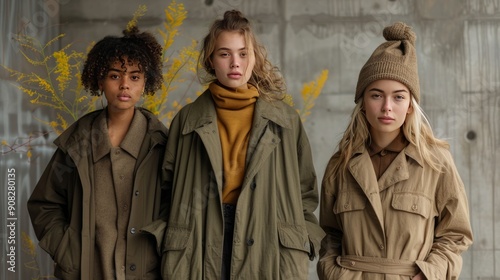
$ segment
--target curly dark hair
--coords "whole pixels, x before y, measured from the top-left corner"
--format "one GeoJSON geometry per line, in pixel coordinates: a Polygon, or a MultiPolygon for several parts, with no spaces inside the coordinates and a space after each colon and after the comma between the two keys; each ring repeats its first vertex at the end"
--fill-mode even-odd
{"type": "Polygon", "coordinates": [[[128,30],[123,30],[124,37],[107,36],[95,44],[88,54],[82,71],[81,80],[83,87],[93,95],[100,95],[99,90],[99,81],[105,78],[109,70],[110,65],[116,61],[120,61],[123,67],[128,64],[137,62],[139,68],[145,75],[145,94],[153,95],[161,86],[163,82],[162,67],[162,47],[151,33],[145,32],[140,33],[136,26],[128,30]],[[127,61],[123,58],[126,57],[127,61]]]}

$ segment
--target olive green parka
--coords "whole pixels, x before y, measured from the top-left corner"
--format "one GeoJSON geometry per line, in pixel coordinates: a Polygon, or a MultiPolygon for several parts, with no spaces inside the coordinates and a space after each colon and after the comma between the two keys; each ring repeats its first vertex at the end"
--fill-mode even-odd
{"type": "MultiPolygon", "coordinates": [[[[54,141],[57,149],[38,182],[28,202],[28,210],[40,247],[50,255],[55,263],[55,276],[60,279],[89,280],[94,278],[93,272],[95,240],[95,216],[99,214],[95,212],[93,185],[93,163],[92,142],[107,136],[92,128],[93,121],[100,114],[101,109],[83,116],[66,130],[54,141]]],[[[132,196],[127,242],[126,263],[126,279],[157,280],[160,259],[155,238],[141,229],[156,220],[165,219],[167,206],[163,204],[167,200],[161,201],[162,195],[160,171],[167,139],[167,128],[150,112],[139,107],[136,111],[142,113],[148,121],[148,126],[135,168],[134,192],[132,196]]]]}
{"type": "MultiPolygon", "coordinates": [[[[299,116],[295,110],[281,101],[269,102],[257,99],[247,154],[246,170],[236,210],[231,268],[231,279],[307,279],[309,262],[317,253],[323,233],[313,212],[318,206],[317,182],[309,142],[299,116]]],[[[164,241],[162,274],[164,279],[221,279],[223,240],[223,219],[221,195],[223,183],[223,162],[215,109],[211,94],[208,90],[192,103],[183,108],[172,121],[165,157],[164,170],[172,189],[172,206],[164,241]]]]}

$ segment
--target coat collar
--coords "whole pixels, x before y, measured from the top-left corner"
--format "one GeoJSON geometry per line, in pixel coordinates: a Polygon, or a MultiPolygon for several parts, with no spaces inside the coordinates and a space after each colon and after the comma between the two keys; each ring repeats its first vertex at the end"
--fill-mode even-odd
{"type": "MultiPolygon", "coordinates": [[[[404,150],[405,154],[420,165],[422,168],[424,165],[424,161],[417,148],[414,144],[410,143],[404,148],[404,150]]],[[[365,152],[369,152],[366,147],[363,145],[354,150],[354,151],[351,157],[352,160],[354,158],[365,152]]]]}
{"type": "MultiPolygon", "coordinates": [[[[146,133],[147,125],[147,118],[136,109],[128,130],[119,147],[124,150],[136,159],[138,158],[142,142],[146,133]]],[[[110,152],[112,147],[109,137],[105,137],[95,134],[91,134],[92,139],[93,159],[94,163],[98,161],[110,152]]],[[[105,136],[109,133],[107,125],[107,115],[104,109],[97,117],[93,123],[92,128],[93,131],[101,131],[105,136]]]]}
{"type": "MultiPolygon", "coordinates": [[[[209,90],[206,90],[203,94],[198,97],[190,106],[189,114],[186,119],[186,121],[182,130],[182,134],[188,134],[198,128],[211,123],[216,123],[216,112],[213,99],[209,90]]],[[[258,118],[271,121],[284,128],[292,128],[291,118],[287,117],[285,105],[281,102],[268,102],[258,98],[256,104],[254,113],[258,118]]],[[[256,119],[254,116],[254,122],[256,119]]]]}
{"type": "MultiPolygon", "coordinates": [[[[91,143],[92,135],[98,135],[103,132],[97,130],[93,131],[92,125],[101,112],[107,108],[94,111],[87,114],[80,118],[62,133],[59,137],[54,140],[54,143],[57,147],[70,155],[75,163],[80,161],[79,160],[83,157],[89,156],[91,151],[91,143]]],[[[155,115],[146,109],[138,107],[137,110],[145,116],[147,121],[147,131],[146,133],[150,135],[151,139],[148,149],[150,149],[158,144],[165,145],[167,140],[168,130],[157,118],[155,115]]]]}

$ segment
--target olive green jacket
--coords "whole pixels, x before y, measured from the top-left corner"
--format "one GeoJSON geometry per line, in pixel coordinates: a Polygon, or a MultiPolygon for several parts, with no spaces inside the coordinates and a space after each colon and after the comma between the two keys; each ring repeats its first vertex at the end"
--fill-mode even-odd
{"type": "Polygon", "coordinates": [[[349,162],[346,182],[342,183],[328,175],[328,171],[339,157],[334,154],[327,167],[326,175],[323,179],[321,194],[320,223],[327,234],[322,243],[317,271],[320,279],[374,279],[391,279],[395,280],[410,279],[410,276],[403,273],[405,266],[411,265],[416,269],[414,273],[423,272],[427,279],[458,279],[462,266],[461,254],[472,244],[472,235],[467,198],[464,188],[449,151],[436,147],[434,153],[444,155],[439,158],[442,165],[441,173],[435,170],[425,163],[414,145],[410,144],[401,151],[378,181],[368,151],[363,147],[354,153],[349,162]],[[385,268],[382,273],[375,273],[383,264],[385,268]],[[346,257],[351,260],[347,262],[341,261],[346,257]]]}
{"type": "MultiPolygon", "coordinates": [[[[310,258],[314,257],[324,233],[319,226],[313,212],[318,206],[317,182],[309,142],[299,117],[295,110],[281,101],[269,102],[257,99],[247,154],[246,170],[236,210],[231,269],[231,279],[307,279],[310,258]]],[[[223,221],[221,195],[223,183],[223,170],[222,153],[214,104],[210,92],[206,91],[196,100],[182,109],[172,121],[164,165],[165,176],[172,186],[172,205],[164,240],[162,275],[164,279],[221,279],[223,239],[223,221]]]]}
{"type": "MultiPolygon", "coordinates": [[[[92,142],[107,137],[99,131],[92,130],[92,122],[100,114],[99,109],[79,119],[54,141],[57,149],[38,182],[28,202],[28,210],[40,247],[50,255],[55,263],[55,276],[61,279],[93,279],[94,250],[95,246],[95,216],[99,214],[95,212],[93,190],[93,163],[92,142]]],[[[159,175],[167,138],[167,128],[148,110],[139,109],[148,121],[148,128],[137,161],[135,170],[134,193],[130,207],[129,232],[127,239],[126,271],[127,279],[157,279],[160,271],[159,265],[160,257],[157,252],[155,239],[149,234],[140,230],[144,227],[161,218],[165,219],[167,206],[161,203],[162,194],[159,175]]]]}

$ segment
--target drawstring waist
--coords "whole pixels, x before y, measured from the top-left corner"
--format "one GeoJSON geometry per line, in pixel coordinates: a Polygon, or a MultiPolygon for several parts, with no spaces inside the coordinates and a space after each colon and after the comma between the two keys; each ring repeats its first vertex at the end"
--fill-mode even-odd
{"type": "Polygon", "coordinates": [[[414,276],[420,272],[420,270],[416,263],[412,261],[399,260],[383,258],[358,256],[349,255],[345,256],[338,256],[336,259],[337,264],[342,267],[351,270],[375,273],[388,274],[393,274],[410,276],[414,276]]]}

